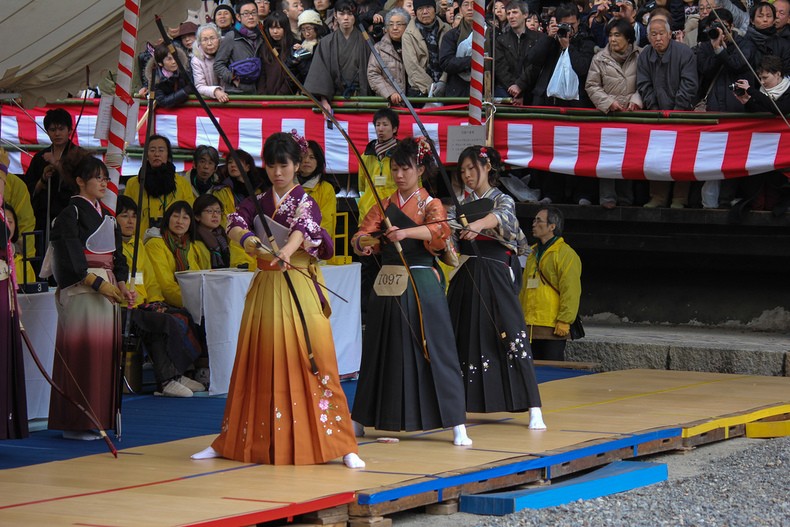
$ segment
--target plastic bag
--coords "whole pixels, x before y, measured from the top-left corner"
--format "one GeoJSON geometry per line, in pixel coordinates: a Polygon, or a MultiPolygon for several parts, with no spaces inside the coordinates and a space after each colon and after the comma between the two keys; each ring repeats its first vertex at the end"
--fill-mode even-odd
{"type": "Polygon", "coordinates": [[[579,100],[579,78],[572,68],[568,50],[567,49],[562,51],[547,88],[546,97],[556,97],[565,100],[579,100]]]}

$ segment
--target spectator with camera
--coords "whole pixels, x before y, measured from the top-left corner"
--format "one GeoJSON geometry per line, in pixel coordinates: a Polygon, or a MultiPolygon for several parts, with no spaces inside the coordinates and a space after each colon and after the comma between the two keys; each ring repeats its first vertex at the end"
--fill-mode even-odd
{"type": "Polygon", "coordinates": [[[614,11],[620,9],[617,4],[608,0],[593,0],[591,9],[582,15],[582,19],[589,29],[589,33],[599,48],[604,48],[607,44],[608,36],[606,30],[607,24],[612,18],[614,11]]]}
{"type": "MultiPolygon", "coordinates": [[[[525,82],[534,85],[532,92],[532,104],[540,106],[554,106],[591,108],[593,106],[584,87],[596,47],[595,42],[580,26],[578,8],[573,4],[566,3],[558,6],[549,22],[546,33],[548,38],[540,38],[528,53],[527,62],[530,66],[525,82]],[[561,61],[571,68],[558,67],[561,61]]],[[[566,201],[566,190],[571,189],[571,202],[590,206],[596,199],[596,181],[592,178],[581,177],[550,173],[534,173],[542,191],[544,203],[558,203],[566,201]]]]}
{"type": "Polygon", "coordinates": [[[572,4],[561,4],[550,21],[546,33],[549,38],[541,39],[532,47],[527,56],[527,63],[531,65],[535,80],[533,92],[533,104],[548,106],[592,107],[592,103],[584,90],[584,85],[595,51],[595,41],[584,31],[580,31],[578,8],[572,4]],[[561,57],[566,52],[572,68],[572,73],[576,75],[578,82],[576,93],[558,94],[549,90],[549,85],[555,73],[555,69],[561,57]]]}
{"type": "MultiPolygon", "coordinates": [[[[609,42],[608,46],[593,58],[586,82],[585,88],[591,100],[599,110],[605,113],[640,110],[643,103],[636,86],[638,56],[641,50],[635,46],[635,32],[630,22],[622,18],[613,18],[607,26],[609,42]]],[[[599,198],[601,206],[607,209],[613,208],[617,205],[626,206],[634,205],[633,181],[601,178],[599,182],[599,198]]]]}
{"type": "Polygon", "coordinates": [[[439,62],[439,49],[440,43],[445,34],[450,30],[450,26],[437,16],[436,4],[434,0],[414,0],[415,17],[408,25],[402,37],[402,55],[405,72],[408,80],[407,96],[443,96],[446,78],[439,62]]]}
{"type": "Polygon", "coordinates": [[[391,105],[402,105],[403,101],[398,91],[405,91],[407,84],[407,77],[402,56],[402,37],[410,20],[410,15],[402,8],[396,7],[389,11],[385,17],[386,34],[375,46],[384,64],[383,67],[373,55],[370,56],[367,68],[368,81],[371,88],[376,94],[387,99],[391,105]],[[393,86],[387,78],[384,68],[389,72],[398,85],[397,87],[393,86]]]}
{"type": "MultiPolygon", "coordinates": [[[[734,83],[735,95],[745,106],[747,112],[769,112],[779,115],[787,115],[790,111],[790,80],[787,76],[783,61],[778,57],[767,55],[761,58],[757,71],[761,87],[752,86],[748,80],[741,78],[734,83]]],[[[772,210],[775,216],[784,215],[790,207],[790,189],[786,175],[778,170],[769,173],[740,178],[740,189],[743,199],[734,205],[731,221],[738,220],[743,212],[749,209],[762,210],[772,210]]]]}
{"type": "Polygon", "coordinates": [[[306,89],[320,98],[323,106],[327,109],[331,108],[330,100],[337,94],[345,97],[370,95],[371,91],[367,79],[366,70],[370,53],[361,33],[356,27],[356,19],[357,7],[353,0],[339,0],[335,5],[334,17],[339,28],[322,39],[315,49],[311,66],[304,84],[306,89]]]}
{"type": "Polygon", "coordinates": [[[327,30],[326,26],[324,26],[319,13],[314,10],[307,10],[299,15],[298,24],[301,36],[301,42],[293,44],[293,70],[301,82],[304,82],[311,65],[314,51],[321,37],[325,35],[327,30]]]}
{"type": "Polygon", "coordinates": [[[215,58],[214,71],[226,93],[244,94],[255,95],[257,91],[257,86],[261,73],[261,64],[260,53],[264,43],[258,25],[258,8],[253,0],[237,3],[237,21],[232,30],[223,36],[215,58]]]}
{"type": "MultiPolygon", "coordinates": [[[[524,69],[528,66],[525,61],[529,51],[542,36],[539,32],[527,29],[526,21],[529,14],[527,3],[521,0],[511,0],[507,5],[505,10],[510,30],[497,37],[495,47],[495,97],[512,97],[516,99],[522,99],[526,86],[521,86],[517,83],[524,75],[524,69]]],[[[525,104],[531,104],[531,93],[529,99],[520,101],[525,104]]]]}
{"type": "MultiPolygon", "coordinates": [[[[701,41],[694,49],[697,59],[697,66],[700,83],[700,100],[696,109],[700,111],[731,112],[744,112],[744,107],[732,90],[735,81],[749,73],[749,65],[754,59],[753,43],[734,32],[732,13],[719,7],[701,22],[699,36],[701,41]],[[723,27],[720,20],[724,22],[723,27]]],[[[718,180],[705,181],[702,187],[702,204],[704,208],[716,208],[733,200],[739,181],[730,179],[722,181],[718,180]]]]}
{"type": "Polygon", "coordinates": [[[777,35],[777,31],[775,26],[776,12],[774,5],[763,0],[754,5],[750,11],[750,19],[751,23],[745,37],[753,44],[755,55],[753,64],[759,64],[763,56],[772,55],[780,57],[783,71],[790,71],[790,43],[777,35]]]}
{"type": "MultiPolygon", "coordinates": [[[[642,48],[648,45],[647,30],[646,26],[638,17],[639,10],[636,5],[636,0],[618,0],[616,3],[616,9],[610,8],[614,19],[624,19],[634,28],[634,45],[640,48],[642,48]]],[[[700,0],[703,2],[708,0],[700,0]]]]}
{"type": "MultiPolygon", "coordinates": [[[[698,78],[695,54],[691,49],[671,38],[672,32],[668,21],[663,18],[651,18],[648,27],[648,37],[651,44],[641,52],[637,64],[637,86],[644,103],[644,108],[654,110],[691,110],[697,100],[698,86],[698,78]]],[[[672,183],[660,181],[650,181],[650,201],[643,206],[648,208],[665,207],[672,183]]],[[[683,208],[687,205],[689,182],[676,182],[671,204],[671,208],[683,208]]]]}

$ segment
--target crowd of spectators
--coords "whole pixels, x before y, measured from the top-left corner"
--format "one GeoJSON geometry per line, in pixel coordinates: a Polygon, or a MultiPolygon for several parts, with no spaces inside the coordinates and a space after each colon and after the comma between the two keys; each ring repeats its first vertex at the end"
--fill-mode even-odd
{"type": "MultiPolygon", "coordinates": [[[[781,79],[790,67],[790,0],[763,1],[745,0],[581,0],[551,6],[535,0],[498,0],[487,3],[486,53],[491,56],[495,97],[508,97],[517,105],[595,108],[607,114],[639,110],[691,110],[715,112],[782,112],[772,101],[783,96],[786,82],[772,88],[759,80],[779,63],[781,79]]],[[[380,95],[393,106],[403,105],[401,96],[468,97],[470,87],[474,0],[242,0],[218,5],[205,25],[183,22],[174,33],[178,57],[185,63],[199,93],[222,103],[237,95],[297,95],[297,89],[276,61],[265,39],[305,86],[329,109],[333,97],[380,95]],[[360,23],[369,32],[392,80],[371,53],[359,29],[360,23]]],[[[599,204],[607,209],[617,206],[728,208],[738,203],[740,213],[749,208],[787,210],[782,177],[765,175],[761,184],[732,180],[701,184],[657,182],[648,183],[582,178],[532,170],[529,186],[539,191],[543,203],[599,204]]],[[[140,56],[144,95],[150,87],[163,108],[186,101],[190,91],[166,47],[149,46],[140,56]]]]}

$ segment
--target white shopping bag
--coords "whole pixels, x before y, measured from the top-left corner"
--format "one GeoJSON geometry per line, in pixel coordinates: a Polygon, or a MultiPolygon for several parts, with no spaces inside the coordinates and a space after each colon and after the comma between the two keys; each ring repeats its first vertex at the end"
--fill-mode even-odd
{"type": "Polygon", "coordinates": [[[572,68],[568,50],[564,49],[561,54],[548,85],[546,93],[547,97],[555,97],[566,100],[579,100],[579,78],[572,68]]]}

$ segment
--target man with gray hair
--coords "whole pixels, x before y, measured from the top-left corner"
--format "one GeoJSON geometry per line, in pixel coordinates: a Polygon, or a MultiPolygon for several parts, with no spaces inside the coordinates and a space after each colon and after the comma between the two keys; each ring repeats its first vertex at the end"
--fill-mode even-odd
{"type": "MultiPolygon", "coordinates": [[[[695,53],[688,47],[672,39],[672,32],[668,21],[663,18],[652,18],[648,24],[648,37],[650,45],[642,50],[637,62],[637,89],[642,97],[645,110],[692,110],[696,101],[699,86],[695,53]]],[[[644,207],[653,208],[666,206],[671,183],[666,182],[650,181],[650,200],[644,207]]],[[[689,182],[677,182],[675,186],[671,208],[684,208],[687,203],[689,182]]]]}

